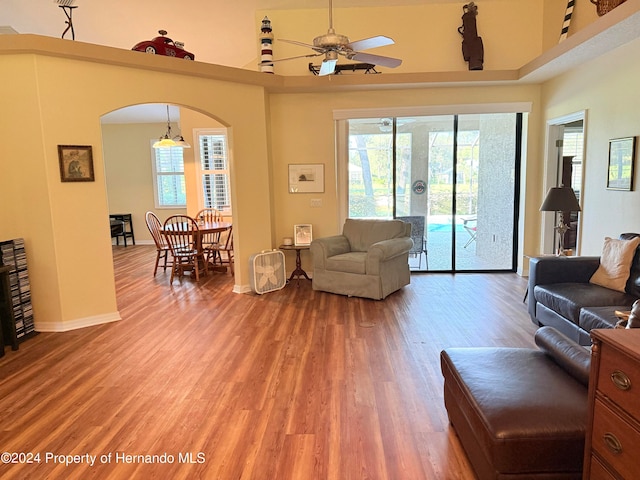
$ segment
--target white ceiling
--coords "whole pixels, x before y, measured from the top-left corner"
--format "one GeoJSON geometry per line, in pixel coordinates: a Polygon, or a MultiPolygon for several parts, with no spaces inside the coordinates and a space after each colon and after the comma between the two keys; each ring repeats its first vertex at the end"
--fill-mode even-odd
{"type": "MultiPolygon", "coordinates": [[[[128,107],[106,114],[101,117],[101,123],[106,124],[148,123],[167,122],[167,104],[145,104],[128,107]]],[[[169,105],[169,116],[172,124],[180,121],[180,111],[178,106],[169,105]]]]}

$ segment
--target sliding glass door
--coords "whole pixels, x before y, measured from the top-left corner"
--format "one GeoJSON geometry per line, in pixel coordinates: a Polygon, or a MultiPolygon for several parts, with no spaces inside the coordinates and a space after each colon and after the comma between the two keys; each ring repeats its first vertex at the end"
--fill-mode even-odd
{"type": "Polygon", "coordinates": [[[414,234],[414,249],[409,259],[412,270],[433,271],[490,271],[514,269],[515,219],[519,171],[519,148],[521,133],[521,114],[501,114],[448,115],[357,119],[348,121],[348,217],[401,218],[412,223],[414,234]]]}

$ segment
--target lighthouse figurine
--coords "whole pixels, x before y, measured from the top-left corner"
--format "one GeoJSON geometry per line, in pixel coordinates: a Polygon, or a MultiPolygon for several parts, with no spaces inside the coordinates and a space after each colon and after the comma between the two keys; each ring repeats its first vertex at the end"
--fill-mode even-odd
{"type": "Polygon", "coordinates": [[[271,23],[266,15],[262,21],[260,37],[261,55],[260,70],[261,72],[273,74],[274,73],[273,60],[273,49],[272,51],[273,37],[271,23]]]}

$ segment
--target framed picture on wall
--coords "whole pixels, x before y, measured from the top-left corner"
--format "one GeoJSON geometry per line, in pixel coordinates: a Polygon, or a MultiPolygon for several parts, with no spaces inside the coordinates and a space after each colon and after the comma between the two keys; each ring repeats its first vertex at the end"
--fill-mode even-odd
{"type": "Polygon", "coordinates": [[[633,187],[634,166],[636,151],[636,136],[623,138],[609,140],[609,153],[608,166],[607,189],[616,190],[631,191],[633,187]]]}
{"type": "Polygon", "coordinates": [[[62,145],[58,145],[58,152],[61,182],[92,182],[95,180],[92,154],[92,146],[62,145]]]}
{"type": "Polygon", "coordinates": [[[324,192],[324,164],[290,164],[288,173],[289,177],[288,185],[289,187],[289,193],[320,193],[324,192]]]}
{"type": "Polygon", "coordinates": [[[312,238],[312,224],[298,224],[294,226],[294,244],[297,246],[307,246],[311,244],[312,238]]]}

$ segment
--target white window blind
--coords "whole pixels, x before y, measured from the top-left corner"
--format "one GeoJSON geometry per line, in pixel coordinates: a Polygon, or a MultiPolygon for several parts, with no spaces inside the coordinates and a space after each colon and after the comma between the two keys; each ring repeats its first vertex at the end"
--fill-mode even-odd
{"type": "Polygon", "coordinates": [[[572,165],[571,185],[578,199],[580,199],[581,189],[584,136],[583,127],[581,126],[577,128],[573,127],[565,128],[563,140],[563,148],[562,152],[563,156],[573,156],[572,165]]]}
{"type": "Polygon", "coordinates": [[[202,200],[204,208],[215,208],[222,211],[228,212],[231,207],[229,174],[227,140],[226,131],[213,130],[202,130],[197,132],[199,150],[200,166],[199,179],[201,183],[202,200]]]}
{"type": "Polygon", "coordinates": [[[179,147],[165,147],[163,148],[152,148],[154,183],[154,190],[157,208],[168,207],[172,208],[177,207],[186,207],[186,190],[184,172],[183,148],[179,147]]]}

